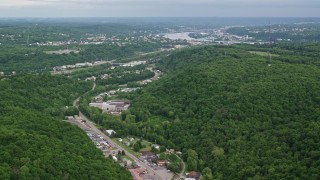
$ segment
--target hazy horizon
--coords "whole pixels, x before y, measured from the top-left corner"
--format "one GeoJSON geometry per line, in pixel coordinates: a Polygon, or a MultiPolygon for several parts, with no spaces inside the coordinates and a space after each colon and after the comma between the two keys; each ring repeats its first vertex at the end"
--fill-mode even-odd
{"type": "Polygon", "coordinates": [[[39,17],[49,18],[74,17],[320,17],[320,1],[316,0],[304,0],[302,3],[301,0],[270,0],[266,1],[244,0],[200,0],[196,1],[192,0],[156,0],[152,1],[142,0],[2,0],[0,7],[0,17],[30,17],[34,18],[39,17]]]}

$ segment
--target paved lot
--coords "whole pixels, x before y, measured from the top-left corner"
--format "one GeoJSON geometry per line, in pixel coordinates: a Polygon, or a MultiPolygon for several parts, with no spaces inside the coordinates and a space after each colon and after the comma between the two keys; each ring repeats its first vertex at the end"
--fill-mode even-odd
{"type": "Polygon", "coordinates": [[[127,156],[128,156],[133,159],[136,163],[138,165],[146,169],[148,173],[142,176],[144,178],[142,179],[151,180],[171,180],[173,176],[173,173],[168,172],[165,168],[155,167],[151,167],[149,166],[127,151],[115,143],[112,139],[107,136],[97,128],[96,128],[94,124],[87,119],[82,113],[80,113],[80,117],[79,119],[69,120],[67,121],[83,129],[95,144],[100,144],[100,145],[96,147],[100,148],[103,151],[106,157],[107,157],[114,152],[115,154],[119,151],[120,151],[124,150],[127,156]]]}

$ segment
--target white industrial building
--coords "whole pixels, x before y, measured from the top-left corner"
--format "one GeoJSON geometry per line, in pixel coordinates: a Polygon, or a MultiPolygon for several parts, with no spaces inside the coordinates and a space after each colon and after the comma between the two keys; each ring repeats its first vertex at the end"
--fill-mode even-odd
{"type": "Polygon", "coordinates": [[[130,103],[128,101],[116,100],[111,100],[113,101],[101,102],[90,103],[90,106],[99,108],[103,110],[105,112],[111,113],[114,112],[121,112],[129,109],[130,103]]]}

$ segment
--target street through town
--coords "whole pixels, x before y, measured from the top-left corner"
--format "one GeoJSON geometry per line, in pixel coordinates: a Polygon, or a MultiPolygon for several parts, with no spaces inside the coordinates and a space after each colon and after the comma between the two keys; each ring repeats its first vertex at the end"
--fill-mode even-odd
{"type": "MultiPolygon", "coordinates": [[[[88,119],[79,109],[79,116],[82,120],[86,120],[82,122],[82,123],[93,132],[101,136],[109,142],[112,146],[117,148],[120,152],[121,151],[123,150],[127,156],[134,160],[137,164],[148,171],[152,178],[148,178],[148,179],[159,180],[167,180],[172,179],[172,175],[170,175],[171,177],[168,176],[168,174],[166,174],[166,177],[161,176],[160,174],[145,163],[142,161],[141,161],[135,156],[129,152],[124,149],[99,129],[97,128],[93,122],[88,119]]],[[[73,106],[77,108],[79,107],[80,96],[73,102],[73,106]]],[[[93,86],[91,90],[94,90],[96,86],[96,84],[97,83],[93,82],[93,86]]],[[[74,122],[73,124],[75,124],[79,126],[81,126],[81,123],[74,122]]],[[[80,129],[84,129],[83,127],[80,129]]]]}

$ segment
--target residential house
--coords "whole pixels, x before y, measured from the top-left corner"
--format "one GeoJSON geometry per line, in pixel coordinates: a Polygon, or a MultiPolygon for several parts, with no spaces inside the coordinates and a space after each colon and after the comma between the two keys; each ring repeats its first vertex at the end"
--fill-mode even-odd
{"type": "Polygon", "coordinates": [[[147,173],[146,169],[142,168],[139,168],[135,169],[129,169],[129,170],[133,177],[133,180],[143,180],[143,178],[141,176],[146,173],[147,173]]]}
{"type": "Polygon", "coordinates": [[[71,121],[75,120],[74,116],[66,116],[65,119],[71,121]]]}
{"type": "Polygon", "coordinates": [[[158,166],[167,166],[168,162],[169,161],[163,160],[158,160],[157,163],[158,166]]]}
{"type": "Polygon", "coordinates": [[[158,160],[158,156],[154,153],[150,151],[141,151],[140,154],[141,154],[141,158],[142,158],[151,163],[153,163],[157,161],[158,160]]]}
{"type": "Polygon", "coordinates": [[[197,180],[200,179],[201,175],[200,172],[192,171],[187,173],[186,172],[186,177],[189,178],[193,178],[197,180]]]}
{"type": "Polygon", "coordinates": [[[143,158],[150,157],[150,156],[154,156],[156,154],[150,151],[141,151],[140,153],[143,158]]]}

